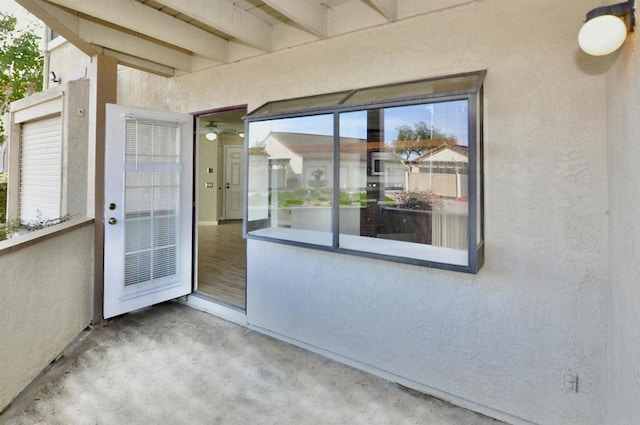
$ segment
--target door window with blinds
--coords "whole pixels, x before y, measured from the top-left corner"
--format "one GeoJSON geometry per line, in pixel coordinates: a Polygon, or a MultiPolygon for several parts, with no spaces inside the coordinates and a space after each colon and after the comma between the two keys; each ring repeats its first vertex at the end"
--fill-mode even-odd
{"type": "Polygon", "coordinates": [[[125,120],[124,174],[125,266],[124,286],[162,279],[176,274],[178,261],[177,238],[180,216],[180,182],[181,174],[180,149],[177,124],[141,120],[130,118],[125,120]]]}
{"type": "Polygon", "coordinates": [[[192,117],[185,114],[155,111],[107,103],[106,108],[105,154],[104,265],[104,317],[107,318],[188,294],[191,290],[192,258],[193,160],[192,117]]]}
{"type": "Polygon", "coordinates": [[[40,223],[59,218],[62,214],[61,208],[62,188],[62,120],[60,114],[43,119],[26,122],[21,125],[20,138],[20,176],[19,216],[21,223],[26,224],[40,223]]]}

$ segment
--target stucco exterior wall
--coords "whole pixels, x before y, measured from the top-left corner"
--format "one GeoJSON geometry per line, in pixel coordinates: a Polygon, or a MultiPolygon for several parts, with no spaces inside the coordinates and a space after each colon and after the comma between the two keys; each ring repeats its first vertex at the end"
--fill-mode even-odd
{"type": "Polygon", "coordinates": [[[0,412],[90,323],[90,303],[92,268],[92,256],[87,254],[93,251],[93,228],[89,223],[67,222],[32,234],[20,236],[0,243],[0,362],[1,367],[0,412]],[[34,239],[25,246],[20,246],[21,242],[34,239]],[[53,235],[49,235],[66,228],[72,229],[53,235]]]}
{"type": "Polygon", "coordinates": [[[63,159],[63,185],[64,183],[62,205],[66,206],[66,212],[73,217],[82,217],[86,216],[87,196],[87,188],[88,134],[89,120],[88,116],[89,106],[89,79],[82,79],[66,83],[67,91],[62,113],[63,119],[64,148],[63,159]]]}
{"type": "Polygon", "coordinates": [[[88,67],[91,59],[71,44],[60,38],[57,38],[48,43],[47,51],[45,51],[46,58],[45,65],[45,80],[44,89],[50,88],[57,85],[84,78],[88,76],[88,67]],[[52,82],[50,72],[54,71],[56,77],[60,79],[60,83],[52,82]]]}
{"type": "Polygon", "coordinates": [[[606,421],[606,333],[609,314],[608,256],[608,215],[606,89],[607,66],[600,60],[589,58],[578,50],[576,38],[586,12],[601,3],[596,1],[508,0],[484,0],[381,26],[172,79],[146,75],[134,70],[122,70],[117,84],[120,104],[186,112],[247,103],[250,111],[267,101],[485,69],[485,161],[486,263],[476,276],[253,241],[248,241],[248,322],[253,326],[400,378],[403,382],[515,423],[572,424],[600,424],[606,421]],[[563,370],[573,370],[580,376],[578,393],[562,390],[563,370]]]}
{"type": "Polygon", "coordinates": [[[12,165],[9,169],[10,177],[8,212],[8,217],[18,217],[20,168],[20,129],[22,123],[33,121],[55,114],[60,114],[62,122],[61,136],[62,140],[61,184],[60,203],[60,217],[68,214],[75,218],[86,216],[87,208],[87,181],[88,141],[89,79],[82,79],[64,83],[49,90],[21,99],[11,104],[12,124],[10,147],[12,165]]]}
{"type": "Polygon", "coordinates": [[[640,91],[640,46],[637,29],[627,37],[624,49],[613,55],[607,64],[607,105],[609,174],[609,260],[611,287],[611,310],[608,358],[608,397],[609,425],[628,425],[637,423],[640,416],[640,406],[637,401],[640,390],[640,328],[637,321],[640,310],[640,288],[638,284],[640,273],[640,222],[637,215],[640,210],[640,172],[638,165],[640,158],[640,106],[638,95],[640,91]]]}

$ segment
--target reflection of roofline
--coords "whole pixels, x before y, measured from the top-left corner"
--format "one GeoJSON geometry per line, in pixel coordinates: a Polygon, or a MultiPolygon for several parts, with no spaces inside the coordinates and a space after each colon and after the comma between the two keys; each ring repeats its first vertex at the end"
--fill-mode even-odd
{"type": "Polygon", "coordinates": [[[253,146],[255,147],[251,147],[247,150],[249,151],[249,155],[265,155],[266,157],[267,153],[266,150],[264,146],[253,146]]]}
{"type": "Polygon", "coordinates": [[[450,145],[445,143],[425,153],[411,161],[411,163],[417,163],[435,155],[447,149],[451,150],[457,153],[468,157],[468,147],[459,145],[450,145]]]}
{"type": "Polygon", "coordinates": [[[436,149],[443,146],[456,146],[456,138],[440,138],[438,139],[431,139],[409,140],[398,140],[392,142],[394,148],[398,149],[411,148],[429,148],[436,149]]]}
{"type": "MultiPolygon", "coordinates": [[[[309,153],[333,152],[333,136],[303,133],[285,132],[270,132],[269,135],[286,147],[292,152],[300,154],[309,153]],[[304,143],[303,139],[297,139],[298,143],[292,142],[289,137],[279,137],[283,135],[292,136],[299,136],[308,139],[327,139],[327,143],[304,143]]],[[[378,152],[388,152],[394,154],[388,145],[381,141],[369,142],[365,139],[345,137],[341,137],[340,149],[340,153],[369,151],[378,152]]]]}

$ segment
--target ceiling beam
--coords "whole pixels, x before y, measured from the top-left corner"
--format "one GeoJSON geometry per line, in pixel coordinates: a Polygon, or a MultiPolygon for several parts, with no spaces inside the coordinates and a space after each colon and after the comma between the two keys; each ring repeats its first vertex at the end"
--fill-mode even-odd
{"type": "Polygon", "coordinates": [[[367,4],[381,14],[388,20],[393,20],[397,19],[397,0],[362,0],[367,4]]]}
{"type": "Polygon", "coordinates": [[[110,51],[122,53],[126,55],[135,57],[167,67],[186,71],[190,71],[192,63],[190,55],[153,42],[89,20],[51,4],[42,2],[41,6],[44,11],[58,22],[63,23],[65,28],[72,33],[75,37],[92,46],[93,55],[97,53],[103,53],[100,48],[105,48],[110,51]]]}
{"type": "Polygon", "coordinates": [[[160,0],[161,3],[181,13],[189,16],[232,37],[241,43],[260,50],[268,52],[272,50],[272,28],[268,24],[227,0],[160,0]]]}
{"type": "Polygon", "coordinates": [[[170,67],[152,62],[136,57],[131,56],[121,52],[114,51],[109,49],[96,46],[102,55],[112,57],[116,59],[118,63],[132,68],[137,69],[155,74],[166,77],[171,77],[175,75],[175,69],[170,67]]]}
{"type": "Polygon", "coordinates": [[[42,21],[45,25],[49,27],[59,34],[87,55],[92,57],[98,53],[92,45],[86,42],[80,37],[73,30],[68,27],[66,23],[60,20],[49,12],[52,6],[41,0],[16,0],[16,2],[42,21]]]}
{"type": "Polygon", "coordinates": [[[191,56],[187,54],[135,36],[78,17],[78,33],[80,37],[89,42],[106,48],[112,50],[177,69],[185,71],[191,71],[192,65],[191,56]]]}
{"type": "Polygon", "coordinates": [[[51,3],[57,4],[113,24],[130,29],[161,41],[171,44],[200,55],[206,58],[221,62],[226,62],[228,53],[228,42],[223,39],[152,8],[145,6],[141,3],[127,0],[92,1],[80,0],[47,0],[51,3]]]}
{"type": "Polygon", "coordinates": [[[263,2],[281,13],[301,27],[306,31],[311,33],[321,38],[327,37],[327,9],[317,2],[312,0],[263,0],[263,2]]]}

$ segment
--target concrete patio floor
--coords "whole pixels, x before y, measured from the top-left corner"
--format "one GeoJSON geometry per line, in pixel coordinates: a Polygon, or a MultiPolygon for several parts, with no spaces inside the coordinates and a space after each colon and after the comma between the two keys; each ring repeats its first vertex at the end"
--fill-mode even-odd
{"type": "Polygon", "coordinates": [[[324,424],[393,424],[496,425],[500,422],[405,388],[179,304],[167,303],[118,318],[105,326],[86,331],[66,350],[63,358],[49,367],[0,417],[0,424],[99,425],[152,424],[324,424]]]}

